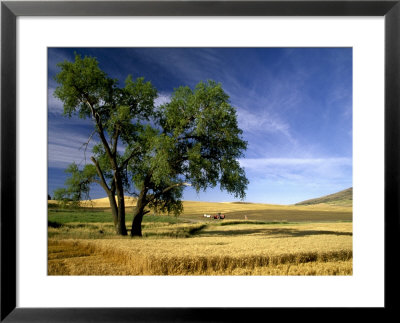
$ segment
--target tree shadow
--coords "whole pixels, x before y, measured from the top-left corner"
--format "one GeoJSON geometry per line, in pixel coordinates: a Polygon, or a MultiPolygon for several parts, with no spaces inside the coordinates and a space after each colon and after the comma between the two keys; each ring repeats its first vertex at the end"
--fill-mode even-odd
{"type": "Polygon", "coordinates": [[[233,236],[254,235],[267,236],[279,238],[286,237],[299,237],[319,235],[325,235],[348,236],[352,236],[352,232],[346,232],[323,230],[302,230],[283,228],[276,228],[270,229],[262,228],[256,229],[248,229],[238,230],[240,229],[232,230],[210,230],[198,232],[197,235],[204,236],[233,236]]]}

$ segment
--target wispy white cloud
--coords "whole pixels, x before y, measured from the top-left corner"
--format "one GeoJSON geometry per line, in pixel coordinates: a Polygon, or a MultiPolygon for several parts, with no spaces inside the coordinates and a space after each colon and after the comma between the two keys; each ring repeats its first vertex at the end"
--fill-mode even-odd
{"type": "MultiPolygon", "coordinates": [[[[275,193],[278,200],[285,196],[296,201],[303,199],[300,195],[318,196],[322,192],[331,193],[352,181],[352,159],[347,157],[335,157],[313,158],[317,156],[351,156],[351,127],[352,107],[350,82],[343,82],[344,72],[332,72],[332,67],[326,65],[326,55],[316,56],[316,61],[305,56],[303,50],[288,49],[278,53],[278,57],[259,54],[251,50],[245,50],[244,54],[212,48],[171,49],[155,48],[139,48],[126,51],[127,56],[106,54],[107,50],[98,51],[105,68],[121,81],[128,73],[143,72],[162,91],[155,102],[156,106],[166,103],[171,97],[172,87],[183,85],[193,86],[202,80],[212,79],[221,83],[228,95],[233,106],[237,107],[239,127],[244,130],[243,139],[248,141],[248,148],[245,153],[249,158],[239,160],[250,180],[249,195],[250,200],[261,195],[260,200],[271,201],[275,193]],[[317,187],[313,191],[309,187],[317,187]],[[284,158],[269,158],[283,156],[284,158]]],[[[63,113],[62,103],[53,97],[52,93],[57,85],[54,80],[49,80],[48,106],[49,110],[49,120],[54,127],[49,134],[49,166],[63,168],[73,161],[79,163],[84,161],[84,154],[80,146],[87,141],[91,127],[85,135],[82,124],[89,126],[90,120],[62,119],[55,116],[63,113]]],[[[52,61],[48,61],[50,74],[56,74],[55,63],[64,60],[64,52],[53,49],[52,61]]],[[[89,160],[91,148],[87,149],[87,160],[89,160]]],[[[348,67],[343,64],[335,64],[340,68],[348,67]]],[[[332,57],[337,60],[335,52],[332,57]]]]}
{"type": "MultiPolygon", "coordinates": [[[[90,133],[84,134],[63,130],[59,130],[52,127],[49,132],[48,141],[48,166],[55,168],[64,168],[74,162],[79,165],[83,165],[89,163],[91,163],[90,158],[92,155],[92,148],[101,141],[95,133],[90,138],[90,133]]],[[[123,155],[126,147],[120,142],[117,150],[119,154],[123,155]]]]}
{"type": "Polygon", "coordinates": [[[314,183],[323,182],[328,182],[334,180],[343,180],[347,181],[351,179],[352,167],[352,158],[344,157],[335,157],[331,158],[263,158],[243,159],[239,160],[240,164],[251,177],[257,179],[269,179],[273,181],[282,182],[314,183]]]}
{"type": "Polygon", "coordinates": [[[157,108],[158,107],[166,103],[170,102],[171,98],[171,94],[167,93],[160,93],[156,99],[155,98],[154,104],[157,108]]]}
{"type": "Polygon", "coordinates": [[[222,65],[220,56],[216,55],[213,49],[207,48],[179,49],[168,50],[161,48],[155,48],[147,49],[145,48],[140,50],[142,59],[149,63],[157,65],[163,70],[172,75],[179,75],[180,79],[185,83],[181,85],[197,84],[199,81],[207,79],[207,75],[212,74],[216,66],[222,65]],[[189,51],[191,55],[187,55],[189,51]]]}
{"type": "Polygon", "coordinates": [[[48,111],[51,113],[62,114],[63,112],[63,103],[57,98],[54,95],[55,88],[51,87],[49,87],[48,92],[48,103],[47,101],[48,107],[48,111]]]}
{"type": "Polygon", "coordinates": [[[49,54],[49,58],[48,67],[51,73],[51,74],[55,74],[59,71],[59,67],[57,67],[57,64],[66,60],[69,60],[71,57],[65,53],[62,49],[52,48],[47,49],[52,52],[50,56],[49,54]]]}
{"type": "Polygon", "coordinates": [[[284,135],[289,138],[292,137],[290,133],[290,127],[288,123],[284,121],[280,120],[280,118],[272,115],[267,111],[263,111],[257,110],[253,113],[247,110],[243,109],[237,109],[239,127],[244,131],[252,133],[278,133],[284,135]]]}
{"type": "Polygon", "coordinates": [[[332,158],[253,158],[241,159],[240,162],[242,166],[247,167],[254,169],[257,169],[261,167],[272,166],[272,165],[291,166],[302,165],[313,166],[325,164],[333,165],[337,165],[352,166],[352,159],[347,157],[334,157],[332,158]]]}
{"type": "Polygon", "coordinates": [[[62,146],[53,144],[49,144],[48,147],[49,151],[48,160],[48,166],[54,168],[66,168],[70,164],[74,162],[77,164],[84,164],[84,158],[83,153],[74,147],[62,146]]]}
{"type": "Polygon", "coordinates": [[[72,132],[73,131],[66,131],[54,129],[50,129],[48,139],[48,166],[55,168],[64,168],[74,162],[78,164],[84,164],[90,162],[91,151],[93,147],[97,142],[96,138],[92,138],[86,147],[85,145],[88,141],[90,135],[86,135],[72,132]]]}
{"type": "Polygon", "coordinates": [[[295,134],[296,130],[291,123],[291,117],[299,108],[304,102],[304,97],[301,93],[302,82],[298,80],[296,75],[291,75],[289,79],[282,78],[281,76],[273,75],[266,70],[261,76],[261,81],[248,88],[243,88],[239,91],[231,91],[228,82],[228,90],[232,98],[232,102],[237,108],[239,126],[246,132],[256,135],[264,135],[264,134],[281,136],[293,149],[298,143],[298,139],[295,134]],[[240,95],[235,94],[240,92],[240,95]]]}

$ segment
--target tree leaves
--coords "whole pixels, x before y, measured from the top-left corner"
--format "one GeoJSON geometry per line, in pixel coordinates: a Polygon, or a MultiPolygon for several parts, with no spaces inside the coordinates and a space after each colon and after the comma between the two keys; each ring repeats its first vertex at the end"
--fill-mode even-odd
{"type": "Polygon", "coordinates": [[[238,127],[236,110],[229,102],[229,98],[222,88],[222,85],[211,80],[199,83],[193,90],[186,86],[176,88],[170,101],[156,108],[154,102],[157,96],[157,91],[150,82],[146,82],[142,77],[133,80],[132,76],[128,76],[123,87],[118,87],[118,80],[111,79],[99,68],[97,60],[92,57],[83,57],[76,53],[74,62],[65,61],[58,64],[61,69],[55,80],[60,84],[55,91],[55,95],[64,103],[64,114],[68,116],[77,115],[81,118],[91,117],[94,128],[102,141],[92,149],[92,160],[95,165],[86,165],[81,171],[75,163],[66,170],[70,175],[65,184],[67,188],[57,191],[56,197],[73,201],[81,199],[83,194],[88,194],[91,182],[99,182],[109,195],[114,193],[117,182],[122,183],[125,190],[131,189],[146,193],[142,202],[158,212],[164,211],[179,214],[182,210],[181,200],[184,187],[189,182],[198,191],[217,186],[233,194],[237,197],[244,198],[248,181],[238,161],[247,147],[247,143],[242,137],[242,132],[238,127]]]}
{"type": "Polygon", "coordinates": [[[69,205],[73,206],[77,206],[84,196],[87,198],[90,190],[90,185],[96,177],[96,168],[92,165],[86,165],[81,171],[76,163],[71,163],[64,172],[70,174],[65,182],[66,188],[62,188],[55,190],[54,195],[55,200],[60,201],[64,206],[69,205]]]}
{"type": "Polygon", "coordinates": [[[175,154],[181,155],[174,160],[180,160],[180,168],[185,179],[191,182],[196,191],[204,190],[208,187],[215,187],[219,181],[221,187],[237,197],[244,198],[248,182],[243,169],[241,169],[237,159],[241,157],[248,144],[241,138],[242,132],[238,127],[236,111],[229,103],[229,97],[223,90],[221,85],[213,81],[199,83],[193,91],[187,87],[183,87],[176,89],[170,103],[161,107],[164,117],[163,124],[164,132],[176,141],[175,154]]]}
{"type": "Polygon", "coordinates": [[[109,78],[106,75],[99,67],[96,59],[92,57],[85,57],[82,59],[80,55],[75,54],[75,62],[64,61],[56,65],[62,69],[56,76],[55,79],[61,86],[57,87],[55,91],[55,96],[59,98],[64,104],[64,114],[70,116],[78,110],[80,118],[91,117],[91,110],[87,103],[97,108],[101,105],[106,105],[109,101],[111,93],[116,81],[109,78]]]}

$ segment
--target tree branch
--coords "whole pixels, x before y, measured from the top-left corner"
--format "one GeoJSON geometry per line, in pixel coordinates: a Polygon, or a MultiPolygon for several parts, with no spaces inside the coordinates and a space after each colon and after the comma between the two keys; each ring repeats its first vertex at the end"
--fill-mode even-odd
{"type": "Polygon", "coordinates": [[[120,170],[124,169],[127,165],[130,160],[134,157],[135,153],[136,153],[141,150],[141,147],[139,146],[137,147],[133,150],[132,151],[130,155],[123,161],[119,169],[120,170]]]}
{"type": "Polygon", "coordinates": [[[186,136],[179,137],[178,136],[177,141],[180,141],[190,139],[194,139],[199,140],[203,138],[201,136],[193,135],[184,135],[186,136]]]}
{"type": "Polygon", "coordinates": [[[93,136],[96,132],[97,131],[93,131],[89,137],[88,141],[85,143],[83,143],[79,149],[80,149],[84,146],[85,146],[84,153],[84,157],[85,163],[86,165],[86,153],[89,143],[93,136]]]}
{"type": "Polygon", "coordinates": [[[113,156],[114,157],[107,141],[104,134],[104,130],[103,126],[101,122],[101,118],[97,111],[94,108],[87,98],[85,103],[90,107],[92,114],[99,129],[98,133],[108,156],[115,169],[117,168],[117,164],[116,166],[113,156]]]}
{"type": "Polygon", "coordinates": [[[166,188],[164,190],[157,194],[155,194],[149,199],[146,201],[149,203],[156,199],[157,198],[161,195],[169,191],[174,188],[182,186],[191,186],[191,184],[186,182],[182,182],[184,183],[177,183],[166,188]]]}
{"type": "Polygon", "coordinates": [[[95,166],[98,174],[101,180],[102,181],[98,181],[98,182],[104,189],[107,193],[110,193],[111,191],[107,184],[100,166],[94,157],[91,157],[91,159],[95,166]]]}
{"type": "Polygon", "coordinates": [[[136,197],[139,197],[139,193],[138,193],[134,191],[132,191],[132,192],[127,189],[124,190],[127,192],[127,193],[136,197]]]}
{"type": "Polygon", "coordinates": [[[116,155],[118,142],[119,134],[119,129],[120,129],[118,125],[116,126],[117,128],[113,137],[114,141],[112,149],[112,153],[115,157],[116,155]]]}

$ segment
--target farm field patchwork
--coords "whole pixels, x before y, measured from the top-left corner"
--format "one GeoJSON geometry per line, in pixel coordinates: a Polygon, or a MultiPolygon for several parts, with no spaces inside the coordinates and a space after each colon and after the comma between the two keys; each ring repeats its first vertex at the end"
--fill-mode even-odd
{"type": "MultiPolygon", "coordinates": [[[[62,210],[55,208],[49,208],[48,247],[48,275],[55,275],[352,275],[352,208],[326,205],[300,206],[279,206],[260,204],[184,202],[185,212],[179,217],[146,215],[143,222],[143,238],[135,238],[115,236],[109,209],[98,208],[71,210],[62,210]],[[202,214],[220,212],[226,214],[227,220],[215,220],[204,218],[202,214]]],[[[127,227],[130,228],[130,210],[128,206],[127,211],[127,227]]]]}

